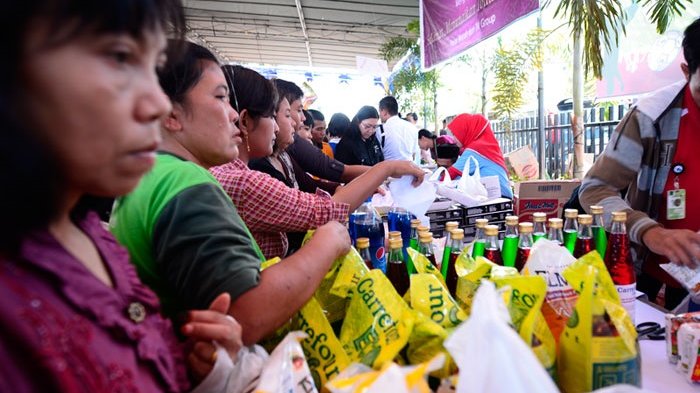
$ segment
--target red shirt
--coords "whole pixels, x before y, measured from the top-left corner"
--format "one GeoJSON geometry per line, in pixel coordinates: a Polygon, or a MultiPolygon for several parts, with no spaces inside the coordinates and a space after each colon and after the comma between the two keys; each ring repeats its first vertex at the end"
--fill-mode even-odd
{"type": "Polygon", "coordinates": [[[284,257],[287,251],[288,243],[286,232],[298,232],[313,229],[331,221],[346,221],[349,213],[349,204],[335,202],[327,195],[314,195],[290,188],[283,183],[265,173],[251,170],[240,159],[230,163],[209,169],[232,200],[244,222],[251,232],[266,258],[284,257]]]}
{"type": "MultiPolygon", "coordinates": [[[[658,222],[668,229],[688,229],[694,231],[700,230],[700,154],[697,153],[700,129],[700,110],[694,101],[690,89],[686,86],[684,91],[683,106],[676,149],[673,158],[672,164],[681,164],[685,167],[683,173],[678,175],[679,183],[679,188],[686,190],[685,218],[677,220],[667,220],[666,197],[669,190],[675,189],[674,182],[676,175],[670,169],[663,193],[663,199],[659,212],[658,222]]],[[[674,286],[679,286],[666,272],[655,266],[651,267],[644,266],[646,271],[651,268],[653,275],[674,286]]],[[[663,257],[655,256],[654,261],[658,263],[665,263],[669,261],[663,257]]]]}

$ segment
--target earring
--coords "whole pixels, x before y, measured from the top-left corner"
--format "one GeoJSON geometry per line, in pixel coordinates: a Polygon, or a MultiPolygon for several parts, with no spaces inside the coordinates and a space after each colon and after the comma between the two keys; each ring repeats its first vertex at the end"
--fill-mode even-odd
{"type": "Polygon", "coordinates": [[[246,146],[247,152],[250,152],[250,148],[248,140],[246,138],[246,146]]]}

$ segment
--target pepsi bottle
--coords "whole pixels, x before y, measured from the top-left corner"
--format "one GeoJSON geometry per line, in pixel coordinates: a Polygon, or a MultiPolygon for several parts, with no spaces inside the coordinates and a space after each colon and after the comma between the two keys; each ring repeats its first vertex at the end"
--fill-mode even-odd
{"type": "Polygon", "coordinates": [[[373,207],[370,201],[366,201],[352,214],[355,215],[354,222],[354,227],[356,238],[363,237],[369,238],[369,250],[372,261],[372,268],[379,269],[386,274],[385,236],[384,225],[380,216],[373,207]]]}

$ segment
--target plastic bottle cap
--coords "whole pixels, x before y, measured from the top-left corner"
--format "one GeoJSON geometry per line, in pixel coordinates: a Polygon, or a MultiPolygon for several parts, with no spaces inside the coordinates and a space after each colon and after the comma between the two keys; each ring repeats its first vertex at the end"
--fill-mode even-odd
{"type": "Polygon", "coordinates": [[[464,239],[464,235],[463,230],[459,229],[457,229],[452,232],[451,236],[453,240],[460,240],[464,239]]]}
{"type": "Polygon", "coordinates": [[[559,218],[550,218],[548,221],[550,229],[551,228],[555,228],[555,229],[559,228],[559,229],[563,227],[563,220],[559,218]]]}
{"type": "Polygon", "coordinates": [[[485,228],[485,235],[488,236],[497,236],[498,234],[498,226],[496,225],[487,225],[485,228]]]}
{"type": "Polygon", "coordinates": [[[486,225],[488,225],[488,219],[478,219],[475,221],[476,225],[474,225],[478,228],[485,228],[486,225]]]}
{"type": "Polygon", "coordinates": [[[464,230],[462,229],[456,228],[451,231],[451,235],[453,236],[457,234],[464,234],[464,230]]]}
{"type": "Polygon", "coordinates": [[[417,228],[421,225],[421,221],[418,219],[412,219],[411,222],[411,228],[417,228]]]}
{"type": "Polygon", "coordinates": [[[576,209],[565,209],[565,217],[568,218],[576,218],[578,215],[578,210],[576,209]]]}
{"type": "Polygon", "coordinates": [[[359,237],[361,238],[357,238],[356,241],[357,248],[368,248],[369,246],[369,238],[365,237],[359,237]]]}
{"type": "Polygon", "coordinates": [[[540,212],[537,212],[533,213],[533,221],[536,222],[545,222],[546,220],[546,213],[540,212]]]}
{"type": "Polygon", "coordinates": [[[417,231],[420,233],[423,232],[427,232],[431,229],[430,228],[426,226],[421,225],[417,227],[417,231]]]}
{"type": "Polygon", "coordinates": [[[590,208],[591,214],[602,214],[604,213],[604,209],[602,206],[596,205],[591,205],[590,208]]]}
{"type": "Polygon", "coordinates": [[[445,223],[445,228],[449,231],[458,227],[459,223],[455,221],[449,221],[445,223]]]}
{"type": "Polygon", "coordinates": [[[612,220],[615,222],[626,222],[627,220],[627,213],[623,211],[620,211],[616,212],[612,212],[612,220]]]}
{"type": "Polygon", "coordinates": [[[592,216],[587,214],[580,214],[582,215],[578,215],[578,220],[579,224],[588,225],[592,224],[592,216]]]}
{"type": "Polygon", "coordinates": [[[397,238],[401,239],[401,232],[399,231],[390,231],[389,234],[389,239],[397,238]]]}
{"type": "Polygon", "coordinates": [[[433,238],[433,236],[432,232],[422,232],[419,236],[420,242],[424,243],[425,242],[432,242],[433,238]]]}
{"type": "Polygon", "coordinates": [[[511,226],[516,226],[518,223],[518,216],[508,215],[510,216],[506,216],[505,221],[506,221],[506,225],[511,226]]]}
{"type": "Polygon", "coordinates": [[[521,234],[524,233],[532,233],[533,231],[533,223],[529,222],[522,222],[520,223],[519,224],[519,231],[521,234]]]}
{"type": "Polygon", "coordinates": [[[392,250],[400,249],[403,247],[403,243],[401,238],[393,238],[389,240],[389,245],[392,250]]]}

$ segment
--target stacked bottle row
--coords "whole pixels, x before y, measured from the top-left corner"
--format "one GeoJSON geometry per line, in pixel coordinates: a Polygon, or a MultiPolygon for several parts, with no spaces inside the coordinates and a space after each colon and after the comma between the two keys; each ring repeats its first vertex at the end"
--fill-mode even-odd
{"type": "Polygon", "coordinates": [[[550,218],[545,226],[546,217],[545,213],[533,213],[533,222],[519,222],[516,216],[506,216],[506,230],[502,247],[498,247],[497,227],[484,220],[477,220],[477,229],[472,251],[472,257],[482,256],[497,264],[514,267],[520,271],[526,262],[533,244],[540,239],[545,238],[556,242],[567,249],[577,259],[592,251],[596,250],[603,259],[620,296],[621,302],[633,318],[636,284],[635,274],[630,252],[626,226],[627,216],[625,212],[613,212],[609,234],[603,220],[603,208],[599,206],[590,206],[591,215],[578,213],[577,209],[565,209],[565,221],[557,218],[550,218]]]}

